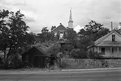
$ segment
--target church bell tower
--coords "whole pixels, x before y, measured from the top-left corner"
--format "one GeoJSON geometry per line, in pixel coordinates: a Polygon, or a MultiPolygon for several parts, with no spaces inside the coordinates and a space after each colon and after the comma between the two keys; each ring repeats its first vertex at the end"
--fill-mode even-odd
{"type": "Polygon", "coordinates": [[[72,11],[70,9],[70,15],[68,23],[68,27],[71,28],[73,28],[73,24],[72,15],[72,11]]]}

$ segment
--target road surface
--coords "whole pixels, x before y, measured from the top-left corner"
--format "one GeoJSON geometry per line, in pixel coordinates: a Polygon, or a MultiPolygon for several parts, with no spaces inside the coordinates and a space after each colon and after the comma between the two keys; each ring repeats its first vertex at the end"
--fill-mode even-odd
{"type": "Polygon", "coordinates": [[[63,71],[65,72],[59,71],[55,71],[45,72],[29,73],[23,74],[25,73],[18,73],[20,72],[13,74],[15,73],[11,74],[7,73],[4,74],[0,73],[0,81],[121,81],[121,70],[119,69],[117,70],[104,70],[98,71],[100,70],[90,71],[91,70],[85,71],[63,71]]]}

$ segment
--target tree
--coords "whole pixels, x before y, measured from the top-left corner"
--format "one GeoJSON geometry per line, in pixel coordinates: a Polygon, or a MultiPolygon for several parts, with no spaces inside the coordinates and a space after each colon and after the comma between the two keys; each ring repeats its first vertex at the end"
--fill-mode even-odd
{"type": "Polygon", "coordinates": [[[41,31],[43,33],[47,33],[49,30],[48,31],[47,27],[43,27],[41,31]]]}
{"type": "Polygon", "coordinates": [[[94,44],[94,40],[95,41],[101,37],[107,34],[108,32],[109,34],[109,29],[105,28],[104,28],[102,24],[98,23],[95,21],[91,20],[86,26],[85,24],[85,28],[80,30],[81,31],[77,34],[80,36],[80,40],[78,41],[76,45],[77,45],[77,47],[81,49],[81,51],[85,52],[86,56],[87,54],[88,56],[87,51],[88,50],[87,47],[94,44]]]}
{"type": "Polygon", "coordinates": [[[52,32],[56,27],[57,26],[52,26],[51,29],[52,32]]]}
{"type": "Polygon", "coordinates": [[[94,41],[108,33],[109,33],[109,29],[105,28],[104,28],[102,24],[98,23],[95,21],[91,20],[86,26],[85,24],[85,30],[83,29],[80,30],[79,34],[84,35],[82,36],[87,36],[93,41],[94,41]]]}
{"type": "Polygon", "coordinates": [[[77,40],[77,35],[75,31],[71,28],[67,28],[67,32],[64,34],[64,38],[70,41],[72,44],[73,45],[75,46],[76,38],[77,40]]]}
{"type": "Polygon", "coordinates": [[[0,36],[0,51],[1,49],[4,53],[4,63],[6,68],[7,66],[9,56],[14,55],[16,55],[18,51],[18,49],[20,49],[26,46],[27,44],[28,46],[28,41],[26,39],[27,33],[27,29],[29,28],[26,24],[23,18],[24,18],[24,13],[23,15],[20,11],[14,12],[11,11],[11,12],[7,10],[2,10],[4,11],[0,11],[0,14],[4,14],[5,15],[0,15],[0,23],[1,21],[0,28],[1,33],[0,36]]]}
{"type": "Polygon", "coordinates": [[[49,31],[47,28],[48,27],[43,27],[41,31],[41,33],[38,33],[38,37],[41,42],[46,42],[47,41],[54,40],[54,33],[50,32],[49,31]]]}
{"type": "Polygon", "coordinates": [[[70,57],[77,59],[83,58],[87,58],[87,56],[85,52],[86,51],[84,51],[81,49],[73,49],[70,54],[70,57]]]}
{"type": "Polygon", "coordinates": [[[26,37],[26,41],[28,45],[32,45],[35,44],[36,40],[36,35],[35,34],[31,32],[32,33],[27,33],[25,39],[26,37]],[[28,39],[29,39],[29,40],[28,41],[28,39]]]}
{"type": "Polygon", "coordinates": [[[4,53],[4,61],[5,63],[6,55],[7,55],[6,52],[7,48],[9,45],[8,46],[9,41],[8,36],[9,28],[7,26],[5,18],[7,18],[9,14],[9,11],[7,10],[0,10],[0,51],[1,49],[4,53]]]}

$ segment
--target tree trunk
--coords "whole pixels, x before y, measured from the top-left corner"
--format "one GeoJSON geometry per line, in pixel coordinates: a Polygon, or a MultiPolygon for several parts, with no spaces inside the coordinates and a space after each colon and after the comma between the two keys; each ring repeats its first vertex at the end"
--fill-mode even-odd
{"type": "Polygon", "coordinates": [[[2,51],[4,52],[4,56],[3,63],[4,65],[3,66],[6,70],[8,67],[8,62],[6,50],[2,51]]]}

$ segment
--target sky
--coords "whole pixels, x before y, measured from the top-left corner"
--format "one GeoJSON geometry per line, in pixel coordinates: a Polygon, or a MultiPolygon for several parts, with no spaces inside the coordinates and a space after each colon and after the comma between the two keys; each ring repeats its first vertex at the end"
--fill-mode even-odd
{"type": "Polygon", "coordinates": [[[49,30],[51,27],[52,26],[58,26],[61,22],[66,28],[68,25],[69,16],[70,12],[70,9],[72,9],[72,17],[74,22],[74,26],[80,25],[82,27],[86,25],[90,20],[94,20],[99,23],[103,24],[105,27],[110,28],[110,23],[112,20],[114,28],[117,27],[119,22],[121,22],[121,0],[0,0],[0,9],[7,9],[13,11],[21,10],[22,13],[25,14],[26,19],[25,19],[28,26],[30,26],[30,29],[31,31],[37,33],[42,31],[40,30],[44,27],[48,27],[49,30]]]}

